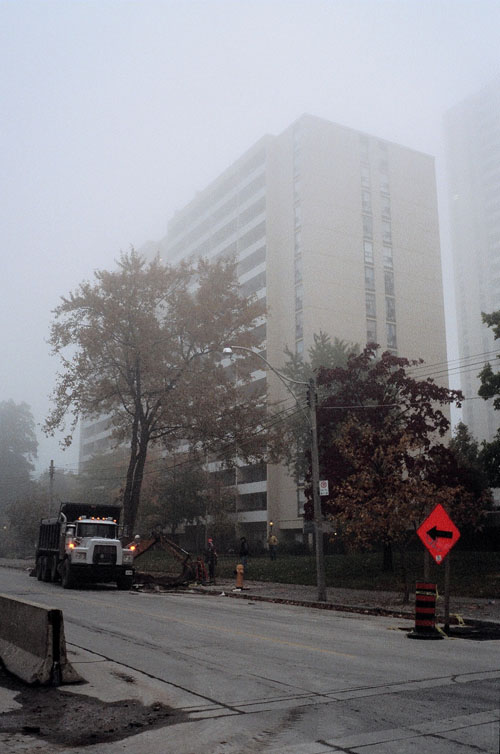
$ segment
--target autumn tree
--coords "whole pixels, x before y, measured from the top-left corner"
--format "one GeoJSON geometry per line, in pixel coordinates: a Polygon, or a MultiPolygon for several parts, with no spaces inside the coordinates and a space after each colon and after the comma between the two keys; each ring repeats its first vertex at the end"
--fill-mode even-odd
{"type": "MultiPolygon", "coordinates": [[[[491,442],[483,442],[481,447],[480,456],[492,487],[500,487],[500,428],[491,442]]],[[[500,370],[495,371],[491,363],[487,363],[480,373],[481,386],[478,391],[480,396],[485,400],[493,399],[493,405],[496,410],[500,410],[500,370]]],[[[500,340],[500,309],[490,314],[482,314],[483,322],[493,329],[495,340],[500,340]]],[[[500,354],[497,354],[497,358],[500,358],[500,354]]]]}
{"type": "Polygon", "coordinates": [[[500,488],[500,430],[498,430],[492,441],[488,443],[483,441],[480,452],[480,458],[490,486],[496,488],[500,488]]]}
{"type": "Polygon", "coordinates": [[[252,428],[263,424],[265,417],[265,395],[260,400],[244,389],[251,380],[251,358],[238,359],[238,381],[234,380],[230,369],[223,367],[221,354],[224,346],[234,342],[251,348],[258,346],[254,333],[258,319],[263,313],[263,304],[254,299],[242,298],[238,284],[235,259],[187,261],[176,265],[163,264],[158,257],[148,264],[137,252],[123,253],[114,271],[96,271],[94,282],[84,282],[56,308],[50,338],[51,349],[63,361],[53,396],[54,406],[46,422],[46,431],[50,433],[65,426],[66,415],[73,416],[65,442],[69,443],[78,418],[109,417],[116,444],[128,443],[129,459],[123,486],[124,528],[126,536],[131,535],[139,507],[146,459],[151,444],[174,450],[181,442],[204,451],[225,452],[227,459],[239,454],[248,458],[262,456],[263,433],[252,432],[252,428]]]}
{"type": "MultiPolygon", "coordinates": [[[[394,544],[406,544],[409,532],[414,532],[432,506],[439,502],[448,508],[458,522],[473,519],[478,512],[471,495],[460,484],[459,478],[451,472],[453,466],[451,452],[439,441],[448,431],[449,421],[442,408],[452,403],[460,405],[461,393],[439,386],[431,379],[417,379],[410,372],[424,362],[395,356],[387,351],[378,357],[378,346],[368,345],[360,354],[350,356],[345,367],[319,370],[317,376],[319,390],[328,387],[328,395],[319,401],[318,418],[321,476],[329,480],[330,496],[324,503],[324,511],[341,525],[344,536],[360,546],[383,545],[389,558],[394,544]],[[446,483],[441,480],[441,470],[447,467],[446,483]]],[[[389,568],[393,559],[387,559],[385,565],[389,568]]]]}
{"type": "Polygon", "coordinates": [[[31,482],[27,491],[22,497],[9,505],[6,510],[7,516],[4,520],[6,528],[4,542],[0,541],[0,554],[5,556],[26,557],[33,557],[36,547],[40,525],[40,519],[48,515],[49,505],[49,496],[47,488],[38,481],[31,482]]]}
{"type": "Polygon", "coordinates": [[[489,506],[488,492],[491,486],[485,462],[478,442],[470,433],[468,427],[460,421],[454,429],[452,438],[448,446],[453,455],[455,468],[454,475],[460,479],[461,485],[471,493],[477,501],[489,506]]]}
{"type": "MultiPolygon", "coordinates": [[[[336,337],[332,338],[326,333],[322,331],[313,335],[313,343],[308,349],[305,357],[287,348],[284,352],[287,359],[282,371],[283,375],[293,381],[289,384],[303,410],[297,410],[287,421],[285,427],[278,426],[278,430],[289,440],[283,444],[282,452],[290,468],[298,479],[304,478],[309,470],[311,441],[310,430],[310,421],[306,404],[309,380],[321,369],[330,369],[346,366],[349,356],[359,352],[359,347],[336,337]],[[301,381],[302,385],[293,384],[301,381]]],[[[328,386],[321,386],[321,396],[325,397],[328,393],[328,386]]]]}
{"type": "Polygon", "coordinates": [[[141,510],[140,522],[141,530],[148,533],[156,529],[162,530],[167,529],[171,537],[175,540],[180,526],[184,524],[191,524],[206,518],[207,510],[205,494],[207,472],[203,469],[201,461],[195,456],[188,457],[179,455],[173,457],[169,463],[159,466],[155,460],[151,461],[152,466],[149,470],[153,479],[148,503],[141,510]]]}
{"type": "Polygon", "coordinates": [[[33,461],[36,457],[38,444],[35,431],[35,423],[29,406],[24,402],[16,404],[13,400],[0,402],[0,477],[2,481],[0,488],[0,512],[12,503],[28,494],[31,482],[31,476],[34,469],[33,461]]]}
{"type": "MultiPolygon", "coordinates": [[[[481,371],[479,375],[481,386],[478,391],[480,396],[485,400],[492,399],[495,410],[500,410],[500,370],[495,371],[491,363],[487,363],[481,371]]],[[[500,339],[500,309],[490,314],[483,313],[482,318],[484,323],[493,330],[495,340],[500,339]]],[[[500,358],[500,354],[497,354],[497,358],[500,358]]]]}
{"type": "Polygon", "coordinates": [[[115,504],[121,501],[123,493],[123,487],[129,460],[128,448],[124,445],[112,450],[103,455],[94,454],[83,466],[78,476],[79,486],[75,499],[95,504],[102,502],[115,504]]]}

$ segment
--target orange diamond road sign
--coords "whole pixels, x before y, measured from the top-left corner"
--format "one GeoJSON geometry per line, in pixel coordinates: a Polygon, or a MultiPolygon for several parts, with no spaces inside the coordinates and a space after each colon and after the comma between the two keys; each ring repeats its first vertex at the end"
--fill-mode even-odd
{"type": "Polygon", "coordinates": [[[440,564],[448,553],[456,543],[460,537],[460,532],[451,519],[442,505],[438,504],[417,530],[417,534],[434,559],[436,563],[440,564]]]}

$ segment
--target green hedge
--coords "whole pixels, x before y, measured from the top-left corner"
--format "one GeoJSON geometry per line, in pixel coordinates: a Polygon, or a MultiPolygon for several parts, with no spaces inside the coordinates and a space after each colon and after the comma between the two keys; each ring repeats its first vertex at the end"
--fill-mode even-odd
{"type": "MultiPolygon", "coordinates": [[[[398,591],[403,591],[404,579],[398,556],[394,555],[394,572],[382,571],[382,553],[356,554],[338,554],[325,556],[326,585],[330,587],[398,591]]],[[[451,554],[450,573],[450,593],[463,596],[499,598],[500,592],[500,557],[498,552],[457,552],[451,554]]],[[[278,555],[277,561],[272,561],[268,557],[249,557],[245,577],[249,580],[316,585],[316,567],[314,555],[298,556],[278,555]]],[[[137,558],[136,566],[139,570],[152,571],[181,572],[180,564],[165,552],[151,551],[137,558]]],[[[412,589],[416,580],[423,578],[423,552],[410,552],[408,556],[408,583],[412,589]]],[[[238,556],[219,556],[216,574],[220,577],[233,579],[238,556]]],[[[438,566],[431,561],[430,579],[437,583],[440,593],[444,590],[444,564],[438,566]]]]}

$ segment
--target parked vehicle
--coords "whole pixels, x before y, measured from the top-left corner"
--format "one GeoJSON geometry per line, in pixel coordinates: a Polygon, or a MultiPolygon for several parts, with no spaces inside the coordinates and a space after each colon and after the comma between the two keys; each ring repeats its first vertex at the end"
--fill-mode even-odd
{"type": "Polygon", "coordinates": [[[36,551],[36,559],[35,572],[38,579],[47,582],[56,582],[61,581],[63,588],[72,588],[79,583],[100,582],[116,582],[118,589],[128,589],[132,586],[134,574],[133,562],[134,545],[123,547],[118,537],[118,527],[121,507],[113,505],[95,505],[84,503],[63,502],[60,507],[59,515],[53,518],[41,519],[38,544],[36,551]]]}

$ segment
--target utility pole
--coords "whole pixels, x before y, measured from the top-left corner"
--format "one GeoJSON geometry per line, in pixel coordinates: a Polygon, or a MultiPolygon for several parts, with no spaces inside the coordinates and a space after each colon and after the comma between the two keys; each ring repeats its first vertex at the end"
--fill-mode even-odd
{"type": "Polygon", "coordinates": [[[53,460],[51,460],[49,468],[49,516],[51,516],[53,512],[53,488],[55,469],[53,460]]]}
{"type": "Polygon", "coordinates": [[[325,570],[324,566],[323,543],[323,531],[321,505],[319,491],[319,460],[317,426],[317,413],[316,409],[317,405],[316,385],[315,378],[310,378],[308,390],[310,416],[311,438],[311,464],[312,478],[314,518],[316,545],[315,549],[316,553],[317,584],[318,592],[318,602],[326,602],[325,570]]]}
{"type": "Polygon", "coordinates": [[[311,434],[311,457],[315,537],[316,564],[318,595],[318,602],[326,602],[325,571],[323,549],[323,532],[322,517],[319,490],[319,462],[316,409],[317,405],[316,382],[314,377],[307,382],[300,380],[295,380],[285,376],[271,365],[267,359],[259,352],[247,347],[237,345],[223,348],[223,354],[232,354],[234,349],[242,350],[251,353],[265,363],[270,370],[281,380],[296,402],[300,410],[309,421],[311,434]],[[308,415],[291,388],[290,383],[307,387],[309,410],[308,415]]]}

